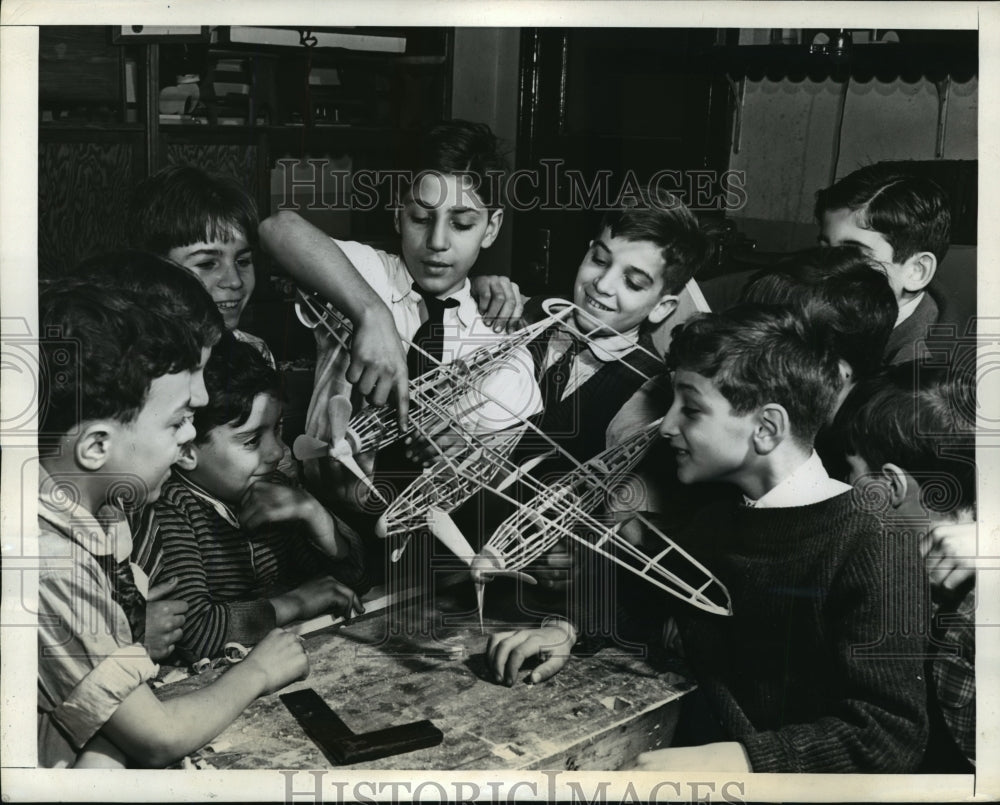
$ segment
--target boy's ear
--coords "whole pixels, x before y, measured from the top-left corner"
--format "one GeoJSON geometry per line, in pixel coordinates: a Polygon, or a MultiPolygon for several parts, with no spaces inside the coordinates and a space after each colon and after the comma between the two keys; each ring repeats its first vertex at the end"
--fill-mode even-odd
{"type": "Polygon", "coordinates": [[[198,466],[198,452],[194,442],[189,442],[181,447],[180,456],[176,463],[177,467],[188,472],[193,471],[198,466]]]}
{"type": "Polygon", "coordinates": [[[73,448],[74,452],[74,458],[78,466],[87,471],[99,471],[109,459],[115,432],[115,424],[102,419],[84,423],[82,432],[76,440],[73,448]]]}
{"type": "Polygon", "coordinates": [[[677,308],[679,299],[677,295],[668,294],[662,296],[647,316],[647,320],[653,325],[658,325],[671,315],[677,308]]]}
{"type": "Polygon", "coordinates": [[[790,433],[790,421],[786,409],[782,405],[775,403],[766,403],[759,411],[757,417],[757,425],[754,431],[753,438],[755,448],[759,454],[766,455],[775,449],[790,433]]]}
{"type": "Polygon", "coordinates": [[[923,290],[932,280],[936,272],[937,260],[933,253],[925,251],[912,255],[904,264],[906,270],[904,274],[903,288],[908,292],[917,293],[923,290]]]}
{"type": "Polygon", "coordinates": [[[890,502],[893,508],[899,508],[906,499],[909,490],[907,473],[897,465],[890,463],[884,463],[880,469],[880,473],[883,479],[888,485],[890,493],[890,502]]]}
{"type": "Polygon", "coordinates": [[[503,221],[503,209],[499,208],[488,212],[488,223],[481,242],[481,248],[487,248],[492,245],[498,235],[503,221]]]}
{"type": "Polygon", "coordinates": [[[401,205],[397,204],[394,209],[393,217],[394,227],[397,234],[401,234],[400,225],[401,205]]]}

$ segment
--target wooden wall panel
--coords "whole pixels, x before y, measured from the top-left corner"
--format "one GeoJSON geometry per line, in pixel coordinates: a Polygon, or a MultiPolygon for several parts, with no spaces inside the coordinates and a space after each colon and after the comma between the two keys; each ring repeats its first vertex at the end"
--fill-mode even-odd
{"type": "Polygon", "coordinates": [[[123,223],[129,194],[133,187],[136,167],[141,160],[140,147],[128,141],[110,142],[43,142],[39,146],[39,273],[41,278],[50,278],[64,273],[86,256],[105,250],[123,247],[126,243],[123,223]]]}
{"type": "Polygon", "coordinates": [[[231,176],[239,181],[255,199],[260,199],[257,159],[257,150],[254,145],[234,144],[216,144],[168,143],[165,148],[166,165],[187,164],[211,173],[231,176]]]}

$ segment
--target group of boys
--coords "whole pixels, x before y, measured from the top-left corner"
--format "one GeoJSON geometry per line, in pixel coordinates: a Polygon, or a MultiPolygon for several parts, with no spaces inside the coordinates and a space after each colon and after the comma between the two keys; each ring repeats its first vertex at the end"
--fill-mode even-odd
{"type": "MultiPolygon", "coordinates": [[[[687,698],[677,745],[639,758],[641,768],[776,771],[911,771],[948,753],[948,771],[974,763],[973,579],[955,547],[974,527],[975,483],[970,378],[927,373],[917,360],[922,329],[937,314],[927,287],[948,244],[948,209],[940,189],[926,181],[871,167],[817,194],[822,248],[798,255],[752,281],[736,309],[696,316],[674,328],[664,366],[649,333],[668,318],[710,249],[694,215],[675,199],[641,194],[630,207],[606,214],[576,273],[572,327],[552,326],[478,388],[483,403],[463,416],[462,427],[479,434],[528,420],[541,438],[518,449],[589,459],[631,431],[662,416],[649,497],[678,542],[716,575],[733,597],[733,617],[710,616],[661,598],[636,609],[649,633],[673,631],[699,688],[687,698]],[[710,509],[694,514],[663,476],[674,470],[679,484],[713,483],[710,509]],[[948,474],[961,490],[953,505],[930,504],[919,490],[933,472],[948,474]],[[893,514],[921,517],[920,542],[891,528],[893,514]],[[888,602],[909,601],[904,628],[887,621],[888,602]],[[965,449],[965,457],[942,462],[940,444],[965,449]],[[858,501],[888,500],[878,519],[858,501]],[[935,427],[914,424],[925,413],[935,427]]],[[[166,766],[211,740],[253,700],[309,673],[303,641],[280,627],[324,612],[358,613],[386,550],[369,535],[371,500],[336,462],[322,458],[298,471],[281,439],[283,391],[269,348],[238,325],[254,288],[253,253],[259,242],[303,288],[322,296],[350,322],[349,340],[317,329],[319,359],[306,432],[329,442],[332,398],[395,406],[401,431],[407,431],[410,379],[502,340],[523,307],[516,287],[499,277],[468,278],[481,249],[493,244],[503,220],[502,200],[482,194],[504,163],[496,137],[483,125],[454,120],[430,130],[414,157],[413,177],[394,211],[401,255],[327,237],[294,213],[279,212],[259,225],[253,200],[236,184],[189,167],[167,169],[144,182],[133,197],[129,229],[136,250],[95,257],[40,292],[43,359],[47,361],[41,416],[39,642],[39,764],[45,766],[166,766]],[[212,684],[162,703],[150,690],[159,660],[191,664],[234,646],[245,658],[212,684]]],[[[541,683],[566,664],[581,628],[569,611],[539,628],[492,634],[486,654],[495,679],[511,686],[526,660],[541,658],[528,680],[541,683]]],[[[412,437],[402,449],[358,458],[369,473],[419,464],[435,453],[412,437]]],[[[558,555],[544,559],[537,575],[573,581],[558,555]]]]}

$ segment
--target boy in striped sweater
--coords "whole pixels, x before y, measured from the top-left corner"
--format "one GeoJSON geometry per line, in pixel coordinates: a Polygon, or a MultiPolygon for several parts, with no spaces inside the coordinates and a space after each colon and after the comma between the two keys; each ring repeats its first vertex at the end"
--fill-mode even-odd
{"type": "Polygon", "coordinates": [[[354,610],[363,611],[356,592],[347,585],[366,586],[357,548],[312,495],[293,485],[276,469],[285,447],[280,436],[281,402],[279,376],[253,347],[226,334],[218,344],[204,371],[209,404],[195,413],[196,438],[185,446],[156,506],[159,544],[147,553],[161,557],[157,566],[150,569],[152,579],[179,579],[174,595],[189,604],[182,634],[176,645],[178,655],[188,662],[221,654],[227,642],[254,644],[275,627],[330,611],[348,615],[354,610]]]}

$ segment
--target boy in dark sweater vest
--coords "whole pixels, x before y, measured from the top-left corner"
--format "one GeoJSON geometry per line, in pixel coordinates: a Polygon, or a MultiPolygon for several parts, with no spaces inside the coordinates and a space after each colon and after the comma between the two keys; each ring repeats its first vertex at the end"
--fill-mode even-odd
{"type": "MultiPolygon", "coordinates": [[[[511,458],[517,464],[550,450],[553,441],[577,462],[585,462],[606,449],[608,424],[645,381],[663,371],[663,363],[648,332],[675,312],[681,291],[706,259],[711,247],[695,216],[675,196],[643,188],[632,205],[606,212],[577,270],[571,299],[588,315],[576,313],[570,327],[589,336],[585,341],[560,324],[552,327],[528,344],[542,396],[542,410],[531,420],[546,437],[528,431],[511,458]]],[[[481,533],[483,542],[513,508],[493,498],[480,496],[459,515],[467,533],[481,533]]],[[[530,569],[544,588],[563,591],[573,561],[562,544],[530,569]]],[[[576,468],[572,461],[558,454],[535,468],[532,475],[540,479],[555,479],[576,468]]],[[[542,311],[537,299],[526,307],[526,319],[541,319],[542,311]]],[[[647,419],[636,424],[644,427],[651,420],[647,419]]]]}
{"type": "Polygon", "coordinates": [[[542,391],[543,412],[537,418],[538,427],[580,461],[585,461],[606,448],[605,434],[611,419],[644,382],[643,374],[648,378],[662,371],[662,365],[647,328],[660,324],[674,312],[681,291],[707,257],[709,245],[693,214],[674,196],[643,190],[635,205],[607,212],[576,273],[572,301],[590,316],[577,315],[573,323],[576,329],[588,335],[590,343],[575,338],[568,330],[556,325],[532,343],[531,350],[542,391]]]}
{"type": "Polygon", "coordinates": [[[750,305],[690,320],[674,334],[667,361],[673,369],[674,402],[660,429],[677,456],[677,473],[681,482],[723,481],[735,486],[734,495],[696,518],[678,541],[711,569],[731,593],[734,616],[726,619],[679,607],[673,615],[684,653],[700,687],[682,714],[678,737],[692,744],[643,754],[638,765],[644,769],[792,772],[903,772],[917,769],[927,740],[926,686],[924,678],[926,578],[918,556],[888,540],[876,518],[859,509],[847,485],[829,478],[813,448],[814,435],[831,412],[842,382],[837,358],[824,337],[786,309],[750,305]]]}

